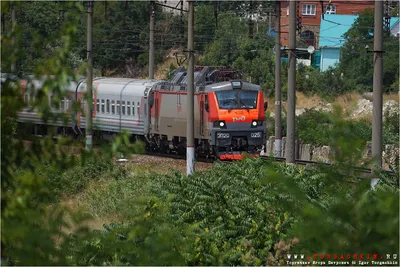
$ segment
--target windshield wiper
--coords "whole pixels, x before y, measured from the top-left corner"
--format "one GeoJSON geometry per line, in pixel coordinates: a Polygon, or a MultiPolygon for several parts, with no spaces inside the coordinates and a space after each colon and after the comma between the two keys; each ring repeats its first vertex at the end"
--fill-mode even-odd
{"type": "Polygon", "coordinates": [[[243,104],[242,100],[240,100],[240,104],[245,106],[244,107],[249,113],[250,111],[250,107],[244,103],[243,104]]]}

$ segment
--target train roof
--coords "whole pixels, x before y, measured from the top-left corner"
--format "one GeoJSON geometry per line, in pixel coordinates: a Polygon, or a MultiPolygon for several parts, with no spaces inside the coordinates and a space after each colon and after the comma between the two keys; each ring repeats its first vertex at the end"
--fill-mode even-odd
{"type": "Polygon", "coordinates": [[[216,83],[205,86],[203,91],[206,92],[222,91],[227,90],[232,90],[236,89],[240,90],[261,91],[261,86],[244,81],[240,80],[235,80],[237,81],[226,81],[218,83],[216,83]]]}
{"type": "MultiPolygon", "coordinates": [[[[108,78],[98,77],[93,80],[93,84],[97,87],[98,94],[102,94],[113,95],[118,94],[119,96],[122,92],[123,95],[138,95],[142,96],[151,88],[159,84],[163,84],[163,81],[155,80],[138,79],[126,78],[108,78]]],[[[85,92],[87,84],[84,79],[80,85],[79,84],[78,92],[85,92]]]]}

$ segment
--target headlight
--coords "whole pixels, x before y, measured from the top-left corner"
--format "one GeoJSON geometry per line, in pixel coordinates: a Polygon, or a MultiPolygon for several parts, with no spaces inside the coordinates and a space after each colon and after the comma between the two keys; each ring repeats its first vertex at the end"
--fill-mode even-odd
{"type": "Polygon", "coordinates": [[[221,121],[216,120],[218,121],[214,121],[213,124],[214,127],[225,128],[226,128],[226,124],[225,121],[221,120],[221,121]]]}
{"type": "Polygon", "coordinates": [[[230,135],[229,133],[217,133],[217,139],[227,139],[231,136],[230,135]]]}
{"type": "Polygon", "coordinates": [[[263,125],[263,121],[261,120],[253,120],[251,126],[251,127],[255,128],[253,127],[262,126],[263,125]]]}

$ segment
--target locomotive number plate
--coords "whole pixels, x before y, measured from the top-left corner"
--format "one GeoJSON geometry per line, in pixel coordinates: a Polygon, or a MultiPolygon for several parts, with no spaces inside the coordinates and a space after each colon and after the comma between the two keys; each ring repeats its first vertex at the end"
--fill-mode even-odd
{"type": "Polygon", "coordinates": [[[261,132],[254,132],[256,133],[251,133],[251,138],[261,138],[261,132]]]}
{"type": "Polygon", "coordinates": [[[220,139],[225,139],[230,137],[229,133],[217,133],[217,138],[220,139]]]}

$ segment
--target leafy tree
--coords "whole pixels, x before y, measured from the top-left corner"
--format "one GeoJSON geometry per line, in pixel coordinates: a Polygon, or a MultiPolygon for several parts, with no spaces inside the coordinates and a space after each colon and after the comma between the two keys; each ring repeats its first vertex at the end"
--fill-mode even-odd
{"type": "MultiPolygon", "coordinates": [[[[341,61],[339,66],[340,72],[344,74],[345,84],[346,90],[355,90],[363,92],[372,90],[373,78],[373,55],[374,17],[373,10],[367,9],[361,13],[347,33],[345,33],[344,37],[346,41],[342,49],[341,61]]],[[[394,59],[399,57],[399,44],[397,39],[388,32],[384,32],[383,39],[384,61],[383,72],[383,89],[387,92],[392,90],[391,85],[399,81],[396,78],[399,72],[399,61],[394,59]]]]}
{"type": "Polygon", "coordinates": [[[216,26],[213,11],[214,8],[210,5],[195,5],[195,17],[196,15],[195,22],[194,30],[195,38],[195,50],[200,52],[204,52],[204,49],[206,45],[213,41],[215,36],[216,26]]]}

